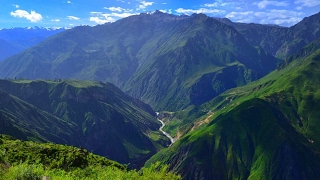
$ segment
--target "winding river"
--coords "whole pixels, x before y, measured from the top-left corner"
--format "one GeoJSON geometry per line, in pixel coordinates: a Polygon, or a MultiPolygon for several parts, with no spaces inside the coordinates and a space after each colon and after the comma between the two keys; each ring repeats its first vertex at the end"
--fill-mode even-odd
{"type": "MultiPolygon", "coordinates": [[[[162,125],[159,129],[164,135],[170,139],[171,143],[169,146],[170,147],[176,140],[168,133],[163,130],[163,129],[165,125],[165,123],[161,120],[157,118],[157,119],[162,125]]],[[[156,113],[157,115],[160,113],[156,113]]]]}

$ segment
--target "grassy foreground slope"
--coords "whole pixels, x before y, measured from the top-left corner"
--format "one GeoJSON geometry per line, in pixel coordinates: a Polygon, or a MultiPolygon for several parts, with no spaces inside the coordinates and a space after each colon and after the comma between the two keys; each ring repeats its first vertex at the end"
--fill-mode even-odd
{"type": "Polygon", "coordinates": [[[309,179],[316,179],[320,174],[320,131],[319,124],[320,92],[319,88],[320,80],[320,41],[316,40],[289,58],[277,70],[260,80],[243,87],[230,90],[192,112],[201,116],[189,129],[196,129],[183,137],[168,149],[162,151],[151,158],[147,163],[159,161],[170,164],[171,169],[182,174],[185,179],[309,179]],[[207,118],[211,121],[207,125],[197,127],[202,120],[207,118]],[[202,115],[205,109],[209,114],[202,115]]]}
{"type": "Polygon", "coordinates": [[[144,168],[139,171],[133,170],[129,170],[124,166],[116,162],[91,153],[84,149],[68,146],[60,145],[49,143],[37,143],[29,141],[21,141],[5,135],[0,135],[0,180],[17,179],[26,180],[31,179],[36,180],[45,178],[43,177],[54,179],[169,179],[180,179],[179,176],[167,171],[167,166],[160,167],[159,164],[154,164],[152,168],[144,168]]]}

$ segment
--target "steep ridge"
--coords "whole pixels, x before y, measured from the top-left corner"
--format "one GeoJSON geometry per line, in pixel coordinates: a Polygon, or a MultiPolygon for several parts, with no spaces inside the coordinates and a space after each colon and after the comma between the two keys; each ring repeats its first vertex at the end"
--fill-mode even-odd
{"type": "Polygon", "coordinates": [[[295,25],[289,28],[287,33],[286,34],[283,45],[281,46],[277,52],[276,56],[279,57],[287,57],[313,41],[316,39],[320,38],[320,12],[316,14],[309,17],[304,18],[302,21],[295,25]]]}
{"type": "Polygon", "coordinates": [[[293,26],[289,28],[282,27],[278,26],[266,25],[257,24],[249,23],[251,24],[241,23],[234,23],[228,20],[223,18],[218,20],[227,24],[228,25],[233,27],[244,36],[249,43],[254,46],[261,46],[265,50],[275,56],[284,59],[302,48],[316,39],[320,38],[320,12],[313,15],[305,18],[300,22],[293,26]]]}
{"type": "Polygon", "coordinates": [[[167,108],[171,110],[181,109],[189,105],[197,105],[207,101],[229,88],[245,84],[265,75],[276,67],[277,60],[260,48],[254,48],[233,28],[203,14],[195,14],[191,16],[174,16],[157,11],[152,14],[142,14],[125,18],[113,23],[92,27],[82,26],[63,32],[44,41],[36,46],[6,60],[0,64],[0,77],[5,78],[52,79],[56,78],[67,79],[79,79],[105,81],[113,83],[134,97],[141,99],[155,108],[161,110],[167,108]],[[209,96],[201,91],[207,91],[207,87],[203,88],[197,84],[202,79],[213,82],[208,91],[214,92],[209,96]],[[224,79],[236,79],[229,85],[224,79]],[[236,71],[229,77],[229,71],[236,71]],[[199,102],[194,100],[199,98],[199,102]]]}
{"type": "MultiPolygon", "coordinates": [[[[139,98],[152,105],[157,109],[163,109],[176,110],[191,104],[198,105],[211,99],[218,94],[229,88],[245,84],[265,75],[275,67],[276,63],[276,59],[260,50],[251,47],[241,35],[233,29],[215,20],[204,15],[198,15],[194,14],[188,18],[180,20],[176,23],[176,27],[169,37],[166,37],[166,41],[170,42],[170,49],[166,46],[156,47],[152,52],[162,53],[157,58],[156,56],[153,63],[150,59],[148,68],[143,67],[139,68],[132,78],[126,84],[125,91],[134,96],[139,98]],[[201,86],[202,78],[209,82],[207,87],[201,86]],[[222,78],[235,79],[230,83],[222,78]],[[232,70],[233,77],[226,77],[231,73],[227,69],[232,70]],[[202,93],[207,91],[211,91],[214,93],[202,93]]],[[[149,44],[148,47],[154,47],[149,44]]]]}
{"type": "MultiPolygon", "coordinates": [[[[8,118],[2,120],[9,121],[16,128],[21,129],[19,132],[24,139],[29,138],[40,139],[58,143],[62,142],[49,137],[53,131],[62,132],[61,136],[57,133],[52,135],[58,136],[57,139],[61,138],[66,139],[63,143],[80,146],[100,155],[106,156],[121,163],[131,163],[130,166],[134,167],[138,167],[159,149],[164,148],[169,141],[162,133],[158,131],[160,124],[155,117],[155,114],[151,107],[136,99],[132,98],[125,94],[113,85],[108,83],[98,83],[87,81],[37,81],[21,80],[13,81],[1,80],[0,83],[1,90],[7,92],[5,97],[10,97],[14,96],[19,99],[24,102],[22,108],[17,105],[12,105],[12,109],[8,109],[4,102],[2,105],[3,116],[8,118]],[[29,136],[28,132],[32,132],[35,137],[29,136]],[[38,115],[37,112],[43,113],[44,115],[38,115]],[[58,129],[62,127],[67,129],[58,129]]],[[[4,128],[0,133],[5,133],[6,129],[4,128]]],[[[14,131],[10,135],[15,136],[14,131]]],[[[11,102],[9,99],[5,102],[11,102]]]]}
{"type": "Polygon", "coordinates": [[[56,117],[51,114],[41,110],[1,90],[0,91],[0,133],[10,135],[23,140],[31,139],[37,141],[49,141],[59,143],[61,144],[80,145],[80,139],[84,139],[81,135],[80,137],[75,136],[78,134],[74,123],[68,122],[56,117]]]}
{"type": "Polygon", "coordinates": [[[319,175],[320,165],[319,161],[320,155],[319,123],[319,115],[320,95],[319,87],[320,79],[320,48],[318,39],[293,55],[294,59],[286,65],[257,81],[242,87],[233,89],[226,92],[209,102],[205,104],[192,113],[198,113],[207,109],[208,114],[202,115],[210,118],[211,122],[198,127],[183,137],[168,149],[162,151],[151,158],[147,164],[151,162],[160,161],[171,165],[171,169],[181,174],[184,179],[308,179],[316,179],[319,175]]]}

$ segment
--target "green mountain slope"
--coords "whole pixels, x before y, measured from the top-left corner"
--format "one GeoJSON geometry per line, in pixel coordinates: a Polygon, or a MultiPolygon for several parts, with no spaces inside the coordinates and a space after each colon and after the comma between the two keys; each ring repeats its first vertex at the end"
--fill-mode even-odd
{"type": "MultiPolygon", "coordinates": [[[[132,166],[138,167],[159,149],[165,146],[169,143],[168,139],[158,131],[160,124],[155,118],[155,114],[149,106],[138,100],[128,96],[121,91],[112,84],[98,83],[87,81],[36,81],[22,80],[14,81],[0,80],[0,86],[3,92],[4,96],[10,98],[3,98],[1,105],[2,116],[7,119],[1,119],[3,125],[9,120],[13,127],[20,129],[19,134],[25,138],[32,138],[60,143],[59,138],[63,138],[66,144],[81,146],[97,154],[109,157],[121,163],[131,163],[132,166]],[[58,136],[56,140],[50,137],[51,134],[58,136]],[[28,135],[30,130],[32,134],[32,137],[28,135]],[[12,103],[9,107],[7,102],[12,103]],[[12,100],[18,101],[17,103],[12,100]]],[[[3,128],[1,133],[6,133],[6,128],[3,128]]],[[[17,135],[13,132],[9,134],[15,137],[17,135]]]]}
{"type": "Polygon", "coordinates": [[[106,81],[113,83],[134,97],[141,99],[158,110],[165,109],[175,110],[194,104],[198,105],[209,100],[227,89],[248,83],[261,77],[276,68],[277,60],[260,48],[254,48],[233,28],[203,14],[195,14],[191,16],[177,16],[166,14],[157,11],[152,14],[142,14],[125,18],[113,23],[91,27],[84,26],[65,31],[42,42],[36,46],[27,50],[0,63],[0,77],[4,78],[53,79],[58,78],[106,81]],[[202,87],[202,81],[212,81],[212,87],[202,87]],[[231,83],[227,83],[229,79],[234,79],[231,83]],[[204,93],[201,91],[209,91],[204,93]]]}
{"type": "Polygon", "coordinates": [[[160,46],[154,46],[147,44],[150,47],[154,47],[150,52],[156,52],[156,57],[150,59],[148,63],[148,67],[139,67],[134,75],[126,84],[124,88],[126,92],[140,98],[146,102],[152,105],[157,109],[163,109],[176,110],[193,104],[198,105],[207,101],[227,89],[248,83],[266,74],[275,67],[277,60],[260,49],[256,49],[250,46],[242,36],[235,30],[215,20],[204,15],[193,15],[188,18],[176,22],[175,29],[166,29],[170,36],[164,37],[167,44],[160,46]],[[203,86],[202,83],[207,83],[207,86],[203,86]],[[233,81],[225,81],[231,79],[233,81]]]}
{"type": "Polygon", "coordinates": [[[291,57],[291,61],[262,79],[242,87],[233,89],[228,91],[209,102],[194,110],[193,113],[201,116],[191,125],[194,130],[184,136],[171,147],[162,151],[151,158],[148,162],[160,161],[171,164],[171,169],[182,174],[185,179],[210,179],[214,178],[221,179],[316,179],[319,175],[320,165],[319,157],[320,143],[318,126],[319,122],[320,94],[319,88],[320,44],[318,39],[291,57]],[[200,115],[205,109],[208,114],[200,115]],[[202,121],[207,118],[209,122],[202,121]]]}
{"type": "Polygon", "coordinates": [[[7,93],[0,89],[0,132],[6,134],[25,140],[30,139],[38,141],[49,141],[59,143],[61,144],[80,145],[79,138],[82,139],[81,137],[70,137],[73,135],[77,135],[75,128],[75,124],[71,122],[67,122],[61,119],[56,117],[49,113],[41,110],[7,93]]]}

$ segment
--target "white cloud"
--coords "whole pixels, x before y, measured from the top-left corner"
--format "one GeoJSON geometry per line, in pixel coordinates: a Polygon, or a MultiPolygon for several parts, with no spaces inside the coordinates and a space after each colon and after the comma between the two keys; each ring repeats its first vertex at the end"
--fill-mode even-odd
{"type": "Polygon", "coordinates": [[[268,6],[270,5],[275,6],[281,6],[285,7],[289,5],[289,3],[285,1],[284,2],[282,1],[272,1],[264,0],[262,1],[257,3],[253,3],[257,5],[259,9],[264,9],[268,6]]]}
{"type": "Polygon", "coordinates": [[[70,1],[67,1],[68,4],[74,4],[70,1]]]}
{"type": "Polygon", "coordinates": [[[105,7],[103,8],[111,11],[113,11],[122,12],[124,9],[120,7],[107,7],[109,8],[105,7]]]}
{"type": "Polygon", "coordinates": [[[114,22],[118,19],[121,18],[123,18],[134,15],[137,15],[129,12],[127,12],[117,13],[116,11],[111,13],[94,12],[90,12],[90,13],[92,16],[91,18],[90,16],[90,21],[94,22],[98,24],[103,24],[109,22],[114,22]]]}
{"type": "Polygon", "coordinates": [[[109,10],[113,12],[127,12],[125,13],[133,12],[133,9],[126,9],[119,7],[104,7],[104,9],[109,10]]]}
{"type": "Polygon", "coordinates": [[[195,9],[189,9],[177,8],[179,9],[175,10],[177,13],[189,15],[195,13],[200,14],[198,13],[211,14],[224,14],[226,11],[225,10],[213,9],[202,8],[194,10],[195,9]]]}
{"type": "Polygon", "coordinates": [[[250,16],[255,12],[251,11],[246,11],[248,12],[232,12],[226,15],[226,19],[227,18],[238,20],[242,20],[245,19],[249,16],[250,16]]]}
{"type": "Polygon", "coordinates": [[[75,16],[68,16],[66,17],[70,20],[78,20],[76,21],[80,20],[80,18],[75,16]]]}
{"type": "Polygon", "coordinates": [[[19,8],[21,7],[17,4],[13,4],[14,7],[18,9],[19,8]]]}
{"type": "Polygon", "coordinates": [[[301,16],[304,14],[300,12],[291,11],[287,10],[277,10],[273,9],[266,12],[255,12],[251,11],[243,12],[232,12],[226,15],[226,17],[234,21],[239,22],[247,23],[256,22],[262,24],[274,24],[286,26],[290,26],[297,23],[301,20],[301,16]]]}
{"type": "Polygon", "coordinates": [[[32,22],[37,22],[42,20],[42,15],[32,10],[31,11],[30,13],[24,10],[21,10],[19,9],[15,11],[10,13],[12,15],[10,16],[21,18],[26,18],[28,20],[32,22]]]}
{"type": "Polygon", "coordinates": [[[295,17],[290,17],[286,19],[278,19],[274,20],[274,23],[278,25],[287,24],[295,24],[301,21],[302,19],[303,18],[295,17]]]}
{"type": "Polygon", "coordinates": [[[313,7],[319,5],[320,5],[320,0],[296,0],[295,3],[296,4],[300,4],[301,6],[308,7],[313,7]]]}
{"type": "Polygon", "coordinates": [[[217,7],[218,6],[218,2],[214,2],[216,3],[208,4],[204,4],[205,7],[217,7]]]}
{"type": "Polygon", "coordinates": [[[269,17],[266,19],[271,19],[286,18],[295,17],[303,15],[303,14],[304,13],[300,12],[285,10],[271,10],[268,12],[256,12],[256,16],[257,15],[261,17],[269,17]]]}
{"type": "Polygon", "coordinates": [[[221,6],[226,6],[230,4],[231,3],[222,3],[221,6]]]}
{"type": "Polygon", "coordinates": [[[103,13],[101,12],[90,12],[91,16],[92,15],[98,14],[99,15],[103,13]]]}
{"type": "Polygon", "coordinates": [[[167,9],[169,10],[158,10],[161,12],[169,14],[172,14],[172,9],[167,9]]]}
{"type": "Polygon", "coordinates": [[[60,22],[60,19],[54,19],[50,20],[53,22],[60,22]]]}
{"type": "Polygon", "coordinates": [[[93,22],[97,23],[98,24],[103,24],[109,22],[113,22],[116,20],[111,17],[105,18],[103,18],[103,19],[99,17],[90,17],[90,21],[93,22]]]}
{"type": "Polygon", "coordinates": [[[139,8],[138,6],[137,10],[142,10],[146,8],[147,6],[151,6],[154,2],[149,2],[142,0],[144,1],[140,1],[139,8]]]}
{"type": "Polygon", "coordinates": [[[289,25],[298,23],[302,18],[299,17],[304,13],[299,12],[284,10],[271,10],[268,12],[257,12],[253,15],[260,20],[260,23],[265,24],[272,24],[283,25],[288,26],[289,25]]]}
{"type": "Polygon", "coordinates": [[[105,15],[109,16],[121,18],[130,17],[128,16],[137,15],[133,13],[112,13],[110,14],[102,14],[103,16],[107,16],[105,15]]]}

